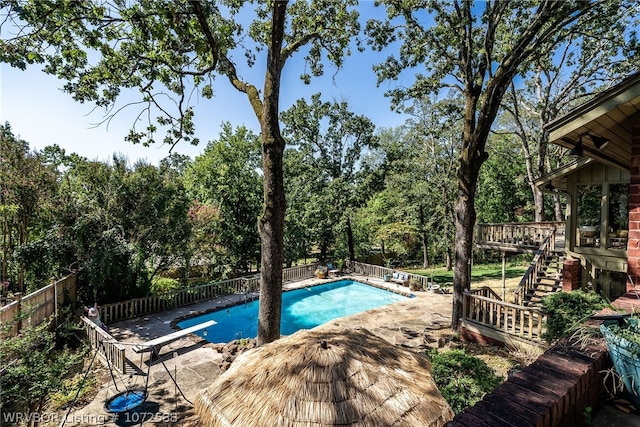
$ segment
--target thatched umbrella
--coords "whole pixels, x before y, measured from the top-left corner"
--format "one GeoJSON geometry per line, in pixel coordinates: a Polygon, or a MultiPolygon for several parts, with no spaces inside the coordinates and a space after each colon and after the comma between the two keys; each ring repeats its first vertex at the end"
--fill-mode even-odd
{"type": "Polygon", "coordinates": [[[442,426],[455,415],[433,382],[430,372],[430,363],[424,356],[397,347],[363,329],[340,333],[324,331],[302,331],[243,354],[237,358],[230,368],[197,397],[195,405],[203,426],[331,426],[335,425],[356,426],[442,426]]]}

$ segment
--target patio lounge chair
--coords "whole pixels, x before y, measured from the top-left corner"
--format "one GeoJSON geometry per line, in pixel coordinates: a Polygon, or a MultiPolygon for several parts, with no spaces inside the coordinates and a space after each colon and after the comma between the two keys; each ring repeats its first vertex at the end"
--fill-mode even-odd
{"type": "Polygon", "coordinates": [[[408,286],[409,280],[408,274],[404,273],[394,272],[390,280],[393,282],[400,284],[404,286],[408,286]]]}
{"type": "Polygon", "coordinates": [[[335,276],[341,273],[341,270],[339,269],[335,269],[332,263],[327,263],[328,274],[331,276],[335,276]]]}

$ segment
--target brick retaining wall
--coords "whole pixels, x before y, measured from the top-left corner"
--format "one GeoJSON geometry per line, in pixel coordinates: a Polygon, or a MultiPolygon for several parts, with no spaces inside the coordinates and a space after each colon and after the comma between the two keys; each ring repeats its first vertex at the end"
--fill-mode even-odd
{"type": "Polygon", "coordinates": [[[494,426],[512,426],[516,427],[529,426],[549,427],[554,426],[586,426],[587,422],[584,413],[587,407],[596,408],[605,396],[604,381],[605,371],[612,366],[603,340],[582,350],[575,344],[571,344],[565,340],[548,350],[533,363],[515,374],[497,388],[474,406],[459,414],[450,422],[445,425],[449,427],[494,426]]]}

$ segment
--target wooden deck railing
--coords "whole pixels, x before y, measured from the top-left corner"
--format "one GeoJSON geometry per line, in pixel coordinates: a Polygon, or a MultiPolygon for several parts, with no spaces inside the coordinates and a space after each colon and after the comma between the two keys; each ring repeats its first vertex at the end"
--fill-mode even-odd
{"type": "MultiPolygon", "coordinates": [[[[115,303],[105,304],[99,307],[101,318],[105,323],[109,324],[153,313],[197,303],[228,295],[254,293],[259,292],[260,280],[259,274],[254,276],[241,277],[177,290],[160,295],[144,297],[115,303]]],[[[299,280],[313,277],[315,270],[319,264],[315,263],[306,265],[283,269],[283,281],[299,280]]]]}
{"type": "Polygon", "coordinates": [[[126,364],[125,347],[115,339],[107,332],[86,317],[81,315],[80,317],[87,338],[93,350],[98,352],[104,362],[109,366],[117,370],[121,373],[125,373],[126,369],[126,364]]]}
{"type": "Polygon", "coordinates": [[[530,292],[535,291],[536,283],[536,278],[540,275],[544,273],[545,263],[547,258],[553,250],[553,243],[555,240],[555,230],[543,240],[543,241],[540,247],[537,251],[533,259],[514,292],[515,296],[515,303],[518,304],[523,305],[525,301],[525,296],[530,292]]]}
{"type": "Polygon", "coordinates": [[[472,289],[468,292],[471,294],[476,296],[480,296],[488,298],[490,298],[501,301],[502,299],[494,290],[487,286],[483,286],[483,287],[472,289]]]}
{"type": "Polygon", "coordinates": [[[283,269],[283,282],[288,282],[300,280],[309,278],[314,276],[315,270],[322,264],[317,262],[313,263],[289,268],[283,269]]]}
{"type": "MultiPolygon", "coordinates": [[[[556,230],[556,235],[564,235],[565,222],[532,222],[528,223],[496,223],[490,224],[486,223],[477,225],[476,234],[476,243],[484,245],[507,245],[536,248],[540,246],[545,237],[549,235],[554,230],[556,230]]],[[[555,250],[555,239],[551,244],[551,249],[555,250]]]]}
{"type": "Polygon", "coordinates": [[[463,293],[463,318],[494,330],[539,344],[544,344],[543,334],[546,330],[547,315],[543,313],[537,308],[520,306],[480,295],[475,295],[470,292],[463,293]]]}
{"type": "Polygon", "coordinates": [[[355,273],[372,276],[374,277],[383,279],[385,274],[391,275],[395,272],[401,272],[407,275],[410,280],[413,279],[417,280],[421,289],[427,289],[428,285],[430,281],[428,277],[420,275],[405,272],[401,270],[383,267],[381,266],[363,263],[355,261],[347,261],[346,267],[350,269],[355,273]]]}

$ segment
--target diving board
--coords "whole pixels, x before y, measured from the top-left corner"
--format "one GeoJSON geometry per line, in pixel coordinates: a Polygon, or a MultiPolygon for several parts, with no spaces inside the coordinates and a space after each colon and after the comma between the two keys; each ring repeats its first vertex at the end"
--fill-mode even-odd
{"type": "Polygon", "coordinates": [[[218,323],[210,319],[209,321],[205,322],[183,329],[174,332],[166,335],[134,346],[133,349],[136,353],[155,352],[155,354],[159,354],[160,350],[163,346],[171,343],[187,335],[202,330],[218,323]]]}

